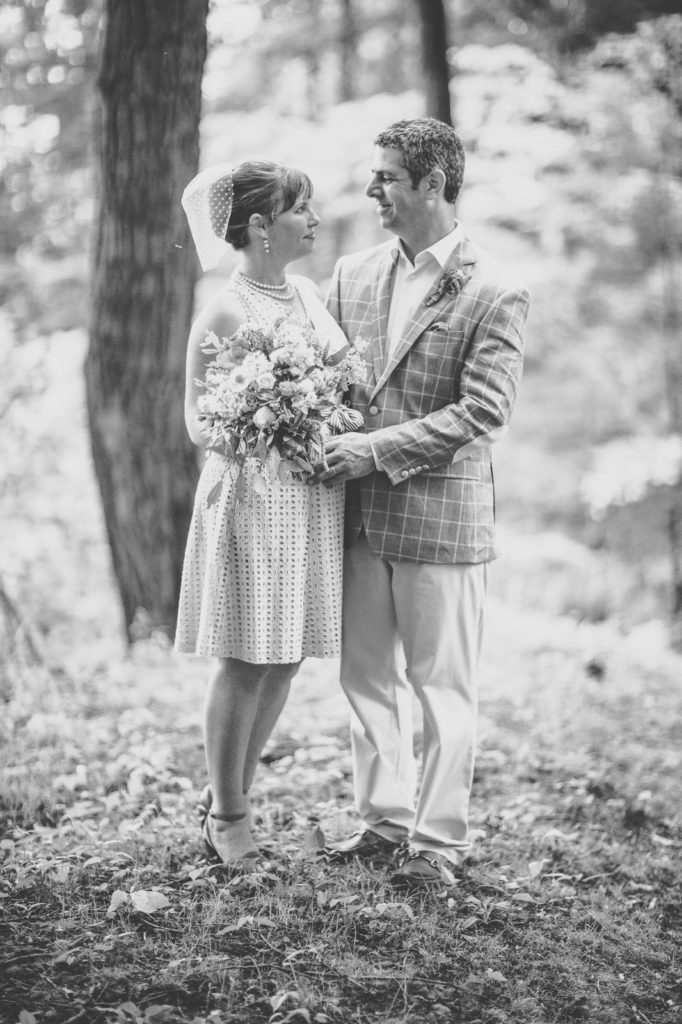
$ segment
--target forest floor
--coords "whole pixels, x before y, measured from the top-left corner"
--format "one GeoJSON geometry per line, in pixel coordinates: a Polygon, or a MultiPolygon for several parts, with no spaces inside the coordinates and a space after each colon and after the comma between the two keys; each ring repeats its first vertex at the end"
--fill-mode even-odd
{"type": "Polygon", "coordinates": [[[682,984],[679,944],[682,898],[680,784],[681,659],[669,651],[655,623],[623,635],[610,623],[596,625],[512,608],[492,598],[483,660],[480,737],[472,812],[474,846],[456,886],[410,897],[392,890],[383,871],[354,864],[332,868],[317,857],[320,842],[354,828],[346,711],[335,662],[306,662],[261,765],[254,800],[259,841],[273,853],[272,868],[252,874],[228,875],[205,859],[193,806],[204,779],[200,720],[205,663],[172,654],[162,638],[140,642],[126,656],[114,642],[97,640],[50,653],[59,671],[35,664],[6,703],[0,794],[2,955],[0,966],[0,1020],[6,1024],[174,1024],[319,1024],[349,1022],[380,1024],[544,1024],[587,1020],[607,1024],[672,1024],[680,1019],[682,984]]]}

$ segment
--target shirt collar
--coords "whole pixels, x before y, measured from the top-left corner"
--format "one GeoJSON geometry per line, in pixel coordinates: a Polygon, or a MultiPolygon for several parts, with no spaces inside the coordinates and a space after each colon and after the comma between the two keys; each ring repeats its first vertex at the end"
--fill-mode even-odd
{"type": "MultiPolygon", "coordinates": [[[[463,229],[460,221],[455,221],[454,228],[450,232],[416,255],[415,266],[419,260],[420,265],[423,261],[418,257],[431,256],[443,269],[452,254],[463,238],[463,229]]],[[[400,258],[412,269],[412,264],[405,253],[401,239],[397,238],[392,249],[393,260],[400,258]]]]}

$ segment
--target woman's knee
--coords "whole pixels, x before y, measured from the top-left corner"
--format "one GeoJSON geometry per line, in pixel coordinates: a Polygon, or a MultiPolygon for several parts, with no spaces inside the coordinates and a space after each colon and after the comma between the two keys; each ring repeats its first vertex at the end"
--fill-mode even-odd
{"type": "Polygon", "coordinates": [[[267,672],[269,666],[262,664],[246,662],[235,658],[219,658],[217,663],[214,675],[214,679],[242,686],[257,686],[267,672]]]}
{"type": "Polygon", "coordinates": [[[285,686],[290,684],[300,667],[301,661],[293,663],[271,664],[264,679],[266,685],[285,686]]]}

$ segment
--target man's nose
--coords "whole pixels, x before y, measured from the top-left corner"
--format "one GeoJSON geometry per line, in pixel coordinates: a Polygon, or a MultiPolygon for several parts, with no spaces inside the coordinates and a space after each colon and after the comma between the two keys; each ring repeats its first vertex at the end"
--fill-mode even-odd
{"type": "Polygon", "coordinates": [[[366,193],[369,197],[373,197],[381,193],[381,184],[376,177],[377,176],[372,176],[369,181],[366,187],[366,193]]]}

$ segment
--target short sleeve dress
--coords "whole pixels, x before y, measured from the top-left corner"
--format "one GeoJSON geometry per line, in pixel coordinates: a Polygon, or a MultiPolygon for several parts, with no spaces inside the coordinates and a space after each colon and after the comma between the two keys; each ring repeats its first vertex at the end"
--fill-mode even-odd
{"type": "MultiPolygon", "coordinates": [[[[184,560],[175,644],[177,651],[205,656],[237,658],[252,663],[294,663],[305,657],[335,658],[340,654],[344,494],[344,484],[325,485],[296,480],[288,484],[270,483],[264,495],[253,488],[255,466],[245,463],[246,494],[237,501],[235,486],[240,467],[226,456],[213,452],[208,455],[197,489],[184,560]],[[220,479],[223,483],[217,500],[208,500],[220,479]]],[[[316,332],[332,351],[345,347],[346,339],[324,307],[311,281],[291,276],[292,282],[316,332]]],[[[263,328],[282,315],[283,303],[249,291],[235,274],[226,285],[240,297],[248,321],[263,328]]]]}

